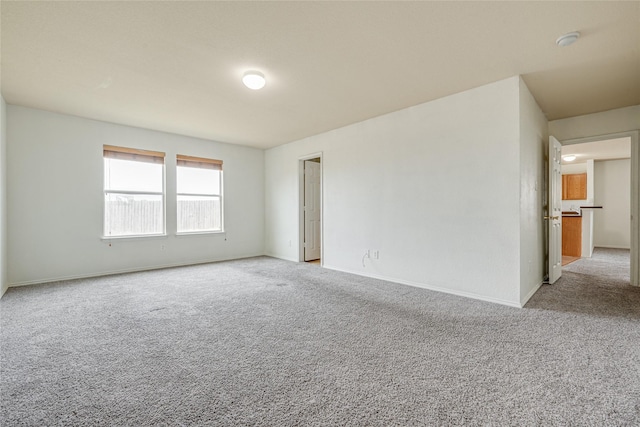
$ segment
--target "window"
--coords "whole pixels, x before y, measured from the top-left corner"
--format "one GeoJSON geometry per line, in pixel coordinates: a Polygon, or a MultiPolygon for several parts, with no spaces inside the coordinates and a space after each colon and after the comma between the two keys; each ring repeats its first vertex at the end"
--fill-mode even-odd
{"type": "Polygon", "coordinates": [[[222,205],[222,161],[219,160],[177,155],[177,232],[214,232],[223,230],[222,205]]]}
{"type": "Polygon", "coordinates": [[[164,153],[105,145],[103,149],[104,165],[104,236],[129,236],[165,234],[164,217],[164,153]]]}

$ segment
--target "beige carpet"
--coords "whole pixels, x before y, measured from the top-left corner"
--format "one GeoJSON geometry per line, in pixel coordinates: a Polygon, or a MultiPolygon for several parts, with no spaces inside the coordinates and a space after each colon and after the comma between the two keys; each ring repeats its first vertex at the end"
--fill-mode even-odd
{"type": "Polygon", "coordinates": [[[322,269],[315,265],[260,258],[11,289],[0,302],[0,424],[4,426],[155,426],[421,426],[430,425],[607,426],[640,425],[640,289],[628,287],[628,269],[621,253],[599,251],[593,260],[572,262],[556,285],[542,287],[523,310],[322,269]]]}

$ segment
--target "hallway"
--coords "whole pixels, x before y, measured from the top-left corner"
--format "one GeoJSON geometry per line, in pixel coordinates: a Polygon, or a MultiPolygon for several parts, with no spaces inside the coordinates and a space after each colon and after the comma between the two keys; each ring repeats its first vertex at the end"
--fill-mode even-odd
{"type": "Polygon", "coordinates": [[[640,320],[640,288],[630,286],[630,250],[602,248],[596,247],[591,258],[582,258],[562,268],[562,276],[554,285],[543,285],[525,306],[526,309],[540,309],[567,312],[576,312],[595,315],[628,317],[640,320]]]}

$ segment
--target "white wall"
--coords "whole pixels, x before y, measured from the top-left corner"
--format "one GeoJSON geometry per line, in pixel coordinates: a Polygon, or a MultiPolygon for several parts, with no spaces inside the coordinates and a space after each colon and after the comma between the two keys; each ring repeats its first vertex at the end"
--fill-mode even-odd
{"type": "Polygon", "coordinates": [[[6,159],[7,147],[6,116],[7,107],[3,97],[0,95],[0,297],[4,294],[8,287],[7,266],[7,196],[7,181],[6,177],[7,165],[6,159]]]}
{"type": "Polygon", "coordinates": [[[599,247],[630,248],[630,159],[599,161],[595,163],[595,205],[602,205],[603,209],[594,212],[594,244],[599,247]]]}
{"type": "Polygon", "coordinates": [[[597,113],[584,115],[565,119],[557,120],[549,122],[549,134],[555,136],[559,141],[563,141],[572,139],[610,134],[640,129],[640,105],[633,106],[597,113]]]}
{"type": "Polygon", "coordinates": [[[583,163],[570,164],[562,165],[561,168],[562,174],[575,174],[586,173],[587,171],[587,163],[585,162],[583,163]]]}
{"type": "MultiPolygon", "coordinates": [[[[594,247],[593,230],[593,225],[594,211],[591,209],[582,209],[582,244],[581,257],[592,257],[594,247]]],[[[582,206],[595,206],[594,199],[594,159],[590,159],[586,161],[587,167],[587,199],[582,206]]]]}
{"type": "MultiPolygon", "coordinates": [[[[521,79],[515,77],[268,150],[265,155],[266,205],[266,254],[286,259],[298,260],[298,159],[315,152],[323,152],[323,202],[324,266],[330,268],[512,305],[520,306],[520,209],[521,205],[519,96],[521,79]],[[378,250],[381,257],[377,260],[362,259],[366,249],[378,250]]],[[[525,204],[538,202],[535,194],[525,204]]]]}
{"type": "Polygon", "coordinates": [[[523,306],[540,286],[545,273],[545,225],[543,217],[543,211],[546,204],[544,188],[546,184],[544,159],[548,150],[548,124],[544,115],[524,82],[520,78],[520,238],[520,302],[523,306]]]}
{"type": "Polygon", "coordinates": [[[264,253],[264,154],[262,150],[101,122],[10,105],[7,114],[8,204],[8,242],[9,284],[14,285],[159,267],[259,255],[264,253]],[[132,147],[167,152],[166,178],[167,199],[166,203],[167,237],[102,241],[101,237],[103,224],[103,144],[132,147]],[[226,234],[175,236],[175,162],[170,161],[177,153],[224,160],[224,201],[226,234]]]}

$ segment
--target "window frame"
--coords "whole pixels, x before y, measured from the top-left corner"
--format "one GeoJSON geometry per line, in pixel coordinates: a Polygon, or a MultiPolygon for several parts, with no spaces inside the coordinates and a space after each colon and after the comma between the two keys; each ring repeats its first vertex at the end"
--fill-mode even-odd
{"type": "Polygon", "coordinates": [[[216,159],[199,157],[177,154],[176,161],[176,235],[220,234],[225,234],[224,196],[224,184],[223,161],[216,159]],[[213,197],[218,197],[220,201],[220,230],[196,230],[180,231],[178,217],[178,196],[213,197]],[[191,167],[196,168],[211,169],[219,171],[219,183],[218,194],[192,193],[178,192],[178,167],[191,167]]]}
{"type": "Polygon", "coordinates": [[[123,239],[139,239],[165,237],[167,236],[166,193],[166,154],[163,152],[116,146],[108,145],[103,145],[103,196],[102,207],[103,205],[102,236],[102,240],[123,239]],[[161,196],[162,231],[157,233],[129,234],[110,235],[106,233],[106,214],[107,212],[106,199],[107,194],[140,195],[161,196]],[[106,166],[105,161],[107,158],[119,160],[126,160],[144,163],[162,164],[162,176],[161,180],[162,188],[162,192],[152,191],[124,190],[107,189],[107,183],[105,178],[106,166]]]}

